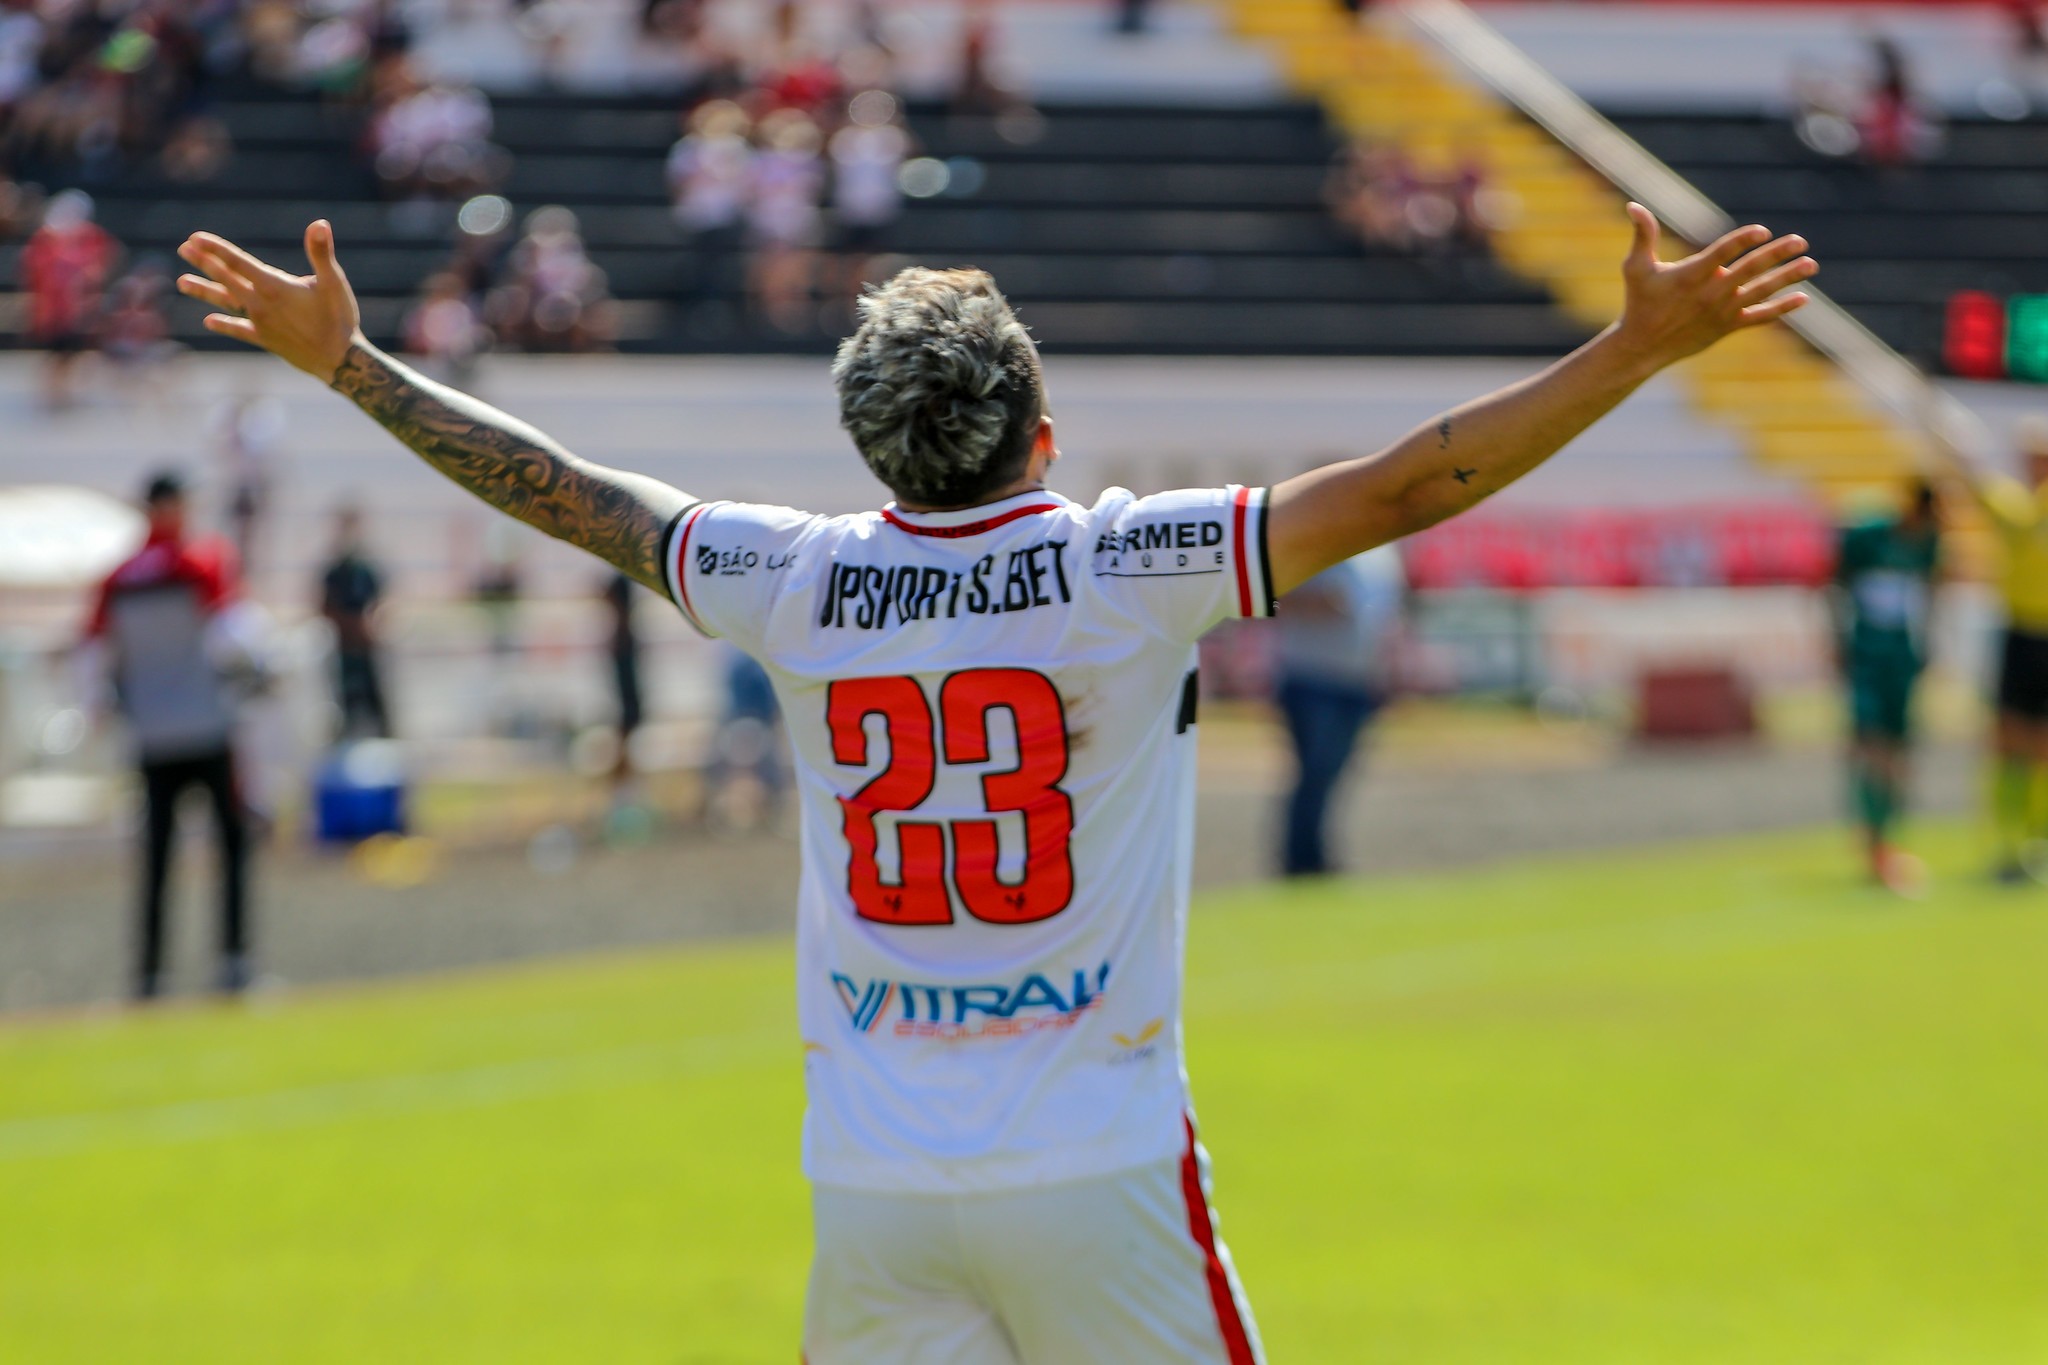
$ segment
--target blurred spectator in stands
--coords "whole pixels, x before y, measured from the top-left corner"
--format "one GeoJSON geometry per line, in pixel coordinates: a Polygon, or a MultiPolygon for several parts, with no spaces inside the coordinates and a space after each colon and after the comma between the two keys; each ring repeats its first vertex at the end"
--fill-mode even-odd
{"type": "Polygon", "coordinates": [[[765,116],[759,127],[761,146],[752,164],[748,225],[751,250],[748,273],[749,295],[754,311],[780,332],[795,334],[810,331],[816,322],[811,309],[822,223],[820,207],[825,177],[819,127],[803,111],[785,107],[765,116]]]}
{"type": "Polygon", "coordinates": [[[995,72],[995,19],[989,0],[967,0],[962,25],[958,83],[951,104],[956,114],[1000,115],[1013,101],[1015,96],[998,81],[995,72]]]}
{"type": "Polygon", "coordinates": [[[729,248],[738,244],[752,180],[754,151],[748,140],[750,119],[739,103],[721,99],[704,102],[684,116],[684,135],[673,145],[665,167],[677,223],[701,245],[729,248]]]}
{"type": "Polygon", "coordinates": [[[1461,251],[1482,253],[1489,249],[1491,234],[1505,208],[1476,156],[1467,155],[1450,176],[1422,175],[1399,149],[1359,139],[1337,154],[1325,183],[1325,198],[1334,216],[1369,245],[1406,253],[1438,255],[1461,251]]]}
{"type": "Polygon", "coordinates": [[[805,30],[803,6],[795,0],[779,0],[772,12],[769,34],[753,79],[762,110],[795,109],[819,120],[835,109],[842,95],[838,65],[831,54],[805,30]]]}
{"type": "Polygon", "coordinates": [[[1338,152],[1325,184],[1325,198],[1335,217],[1368,244],[1400,251],[1410,251],[1415,245],[1408,206],[1419,182],[1400,150],[1360,138],[1338,152]]]}
{"type": "Polygon", "coordinates": [[[187,185],[214,179],[232,155],[232,142],[225,124],[212,116],[198,115],[182,121],[166,142],[160,154],[160,163],[166,178],[187,185]]]}
{"type": "Polygon", "coordinates": [[[910,136],[900,123],[898,100],[886,90],[870,89],[855,96],[849,103],[846,124],[832,137],[829,148],[832,165],[832,213],[836,250],[839,254],[839,295],[849,301],[859,293],[875,256],[886,248],[889,229],[900,216],[904,202],[898,175],[913,146],[910,136]]]}
{"type": "Polygon", "coordinates": [[[1853,156],[1863,143],[1857,127],[1858,94],[1836,74],[1816,63],[1803,60],[1794,66],[1792,78],[1792,97],[1794,105],[1794,131],[1802,143],[1817,154],[1832,157],[1853,156]]]}
{"type": "Polygon", "coordinates": [[[116,569],[100,588],[81,653],[89,672],[105,672],[130,733],[145,793],[141,889],[134,994],[147,1000],[162,989],[165,893],[170,871],[178,799],[192,785],[205,789],[213,808],[222,891],[218,990],[239,993],[251,977],[246,909],[247,812],[239,793],[234,749],[235,699],[215,631],[239,593],[232,551],[222,542],[188,537],[185,487],[179,476],[164,473],[150,481],[144,497],[149,536],[142,549],[116,569]]]}
{"type": "Polygon", "coordinates": [[[465,388],[474,370],[476,359],[490,338],[471,292],[461,276],[446,269],[429,277],[422,287],[422,297],[406,318],[403,333],[405,350],[422,361],[422,369],[437,380],[465,388]]]}
{"type": "Polygon", "coordinates": [[[476,87],[445,83],[422,85],[398,95],[373,120],[369,135],[377,175],[392,197],[461,198],[484,192],[499,178],[505,154],[489,142],[493,121],[488,99],[476,87]]]}
{"type": "Polygon", "coordinates": [[[40,222],[44,207],[40,187],[24,184],[12,179],[4,172],[0,172],[0,243],[26,236],[40,222]]]}
{"type": "Polygon", "coordinates": [[[67,407],[74,397],[75,370],[81,356],[93,348],[99,325],[103,290],[119,251],[112,237],[93,222],[94,203],[86,193],[71,188],[52,197],[43,222],[22,250],[18,270],[29,296],[29,339],[47,352],[44,383],[44,400],[52,409],[67,407]]]}
{"type": "Polygon", "coordinates": [[[1483,164],[1476,154],[1469,153],[1461,159],[1457,173],[1448,186],[1455,214],[1451,240],[1456,248],[1479,255],[1490,254],[1492,235],[1513,202],[1492,186],[1483,164]]]}
{"type": "Polygon", "coordinates": [[[1880,167],[1896,167],[1924,160],[1938,150],[1941,135],[1926,109],[1917,101],[1906,56],[1897,41],[1888,35],[1873,32],[1869,40],[1874,73],[1859,124],[1863,152],[1867,160],[1880,167]]]}
{"type": "Polygon", "coordinates": [[[244,394],[223,402],[211,417],[211,441],[227,493],[227,508],[237,553],[245,572],[253,565],[270,506],[270,497],[286,425],[284,410],[275,399],[244,394]]]}
{"type": "Polygon", "coordinates": [[[299,34],[292,57],[294,82],[317,88],[333,96],[347,97],[359,94],[384,53],[402,50],[409,42],[396,5],[387,0],[322,0],[305,6],[305,17],[313,21],[299,34]]]}
{"type": "Polygon", "coordinates": [[[383,577],[364,549],[361,510],[345,505],[335,515],[333,553],[321,576],[320,614],[332,628],[335,670],[334,680],[338,743],[361,738],[388,738],[392,731],[381,670],[378,619],[384,596],[383,577]]]}
{"type": "Polygon", "coordinates": [[[297,77],[302,24],[297,7],[291,0],[245,0],[241,12],[241,41],[248,49],[250,70],[260,79],[276,84],[286,84],[297,77]]]}
{"type": "Polygon", "coordinates": [[[9,114],[39,81],[38,65],[45,38],[45,26],[34,0],[0,0],[0,127],[4,127],[9,114]]]}
{"type": "Polygon", "coordinates": [[[608,285],[604,272],[588,259],[575,213],[557,204],[539,208],[527,217],[523,237],[510,253],[507,281],[487,300],[486,319],[499,338],[534,351],[585,351],[606,349],[614,339],[608,285]]]}
{"type": "Polygon", "coordinates": [[[1276,697],[1296,759],[1296,779],[1286,804],[1280,863],[1285,876],[1321,875],[1337,870],[1326,843],[1330,803],[1366,722],[1383,706],[1391,690],[1393,649],[1401,626],[1405,579],[1398,550],[1390,544],[1332,567],[1286,595],[1278,629],[1276,697]]]}
{"type": "Polygon", "coordinates": [[[693,47],[703,38],[705,0],[641,0],[640,19],[642,32],[649,37],[664,39],[687,47],[693,47]]]}
{"type": "Polygon", "coordinates": [[[1122,35],[1139,36],[1146,32],[1153,0],[1115,0],[1116,16],[1113,30],[1122,35]]]}
{"type": "Polygon", "coordinates": [[[551,87],[559,87],[567,68],[567,55],[583,6],[579,0],[523,0],[517,7],[516,29],[535,54],[542,82],[551,87]]]}
{"type": "Polygon", "coordinates": [[[164,365],[182,348],[170,338],[165,306],[170,293],[170,277],[159,261],[143,261],[114,284],[102,329],[101,351],[120,373],[122,389],[131,394],[154,396],[164,365]]]}

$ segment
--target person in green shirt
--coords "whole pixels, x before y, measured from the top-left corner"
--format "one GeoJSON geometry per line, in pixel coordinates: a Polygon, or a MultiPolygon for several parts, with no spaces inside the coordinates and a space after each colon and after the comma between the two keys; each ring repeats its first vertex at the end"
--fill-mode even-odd
{"type": "Polygon", "coordinates": [[[1939,504],[1933,486],[1921,481],[1911,486],[1902,512],[1853,524],[1841,531],[1831,598],[1837,635],[1837,656],[1848,695],[1852,726],[1850,768],[1855,804],[1872,876],[1880,884],[1905,894],[1917,890],[1924,874],[1918,860],[1895,849],[1891,836],[1904,799],[1911,737],[1911,706],[1914,689],[1927,659],[1932,590],[1940,570],[1939,504]]]}

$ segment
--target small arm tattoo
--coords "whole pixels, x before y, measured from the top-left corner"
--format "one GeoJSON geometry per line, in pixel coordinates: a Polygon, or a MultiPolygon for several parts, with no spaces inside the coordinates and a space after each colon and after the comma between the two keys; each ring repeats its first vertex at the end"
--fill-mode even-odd
{"type": "Polygon", "coordinates": [[[1471,478],[1479,472],[1476,468],[1461,468],[1453,466],[1452,475],[1461,485],[1470,483],[1471,478]]]}
{"type": "Polygon", "coordinates": [[[659,480],[595,465],[571,454],[539,431],[472,397],[429,380],[360,341],[349,352],[331,384],[434,468],[490,505],[553,536],[583,548],[666,596],[661,544],[670,522],[691,500],[659,480]]]}
{"type": "Polygon", "coordinates": [[[1449,418],[1443,418],[1437,426],[1437,433],[1440,439],[1439,449],[1449,448],[1451,434],[1451,423],[1449,418]]]}

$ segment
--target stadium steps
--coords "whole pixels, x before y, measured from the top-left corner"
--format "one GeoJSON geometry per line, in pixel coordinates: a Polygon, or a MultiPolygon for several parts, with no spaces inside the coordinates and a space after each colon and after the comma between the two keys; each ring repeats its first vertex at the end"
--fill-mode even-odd
{"type": "MultiPolygon", "coordinates": [[[[954,117],[938,106],[913,106],[910,121],[922,152],[952,165],[965,192],[912,201],[886,243],[893,264],[982,265],[996,274],[1049,350],[1082,353],[1541,356],[1565,350],[1588,334],[1542,288],[1480,256],[1430,260],[1365,249],[1330,220],[1321,192],[1337,139],[1316,103],[1280,101],[1254,105],[1069,105],[1049,107],[1026,137],[992,119],[954,117]]],[[[844,307],[828,307],[802,336],[782,336],[747,318],[741,253],[693,248],[670,218],[663,166],[679,125],[675,97],[537,93],[494,99],[494,140],[514,154],[506,193],[520,213],[549,202],[572,206],[621,306],[623,350],[824,353],[847,323],[844,307]]],[[[211,182],[179,185],[144,164],[94,186],[102,222],[136,255],[170,263],[175,244],[197,227],[219,231],[276,260],[295,263],[305,223],[319,216],[332,219],[373,336],[394,338],[422,280],[448,259],[453,205],[384,203],[358,151],[361,130],[353,114],[312,97],[245,83],[223,91],[215,105],[237,153],[211,182]]],[[[195,347],[225,347],[198,327],[202,309],[176,301],[173,334],[195,347]]],[[[14,279],[19,244],[0,247],[0,282],[14,279]]],[[[0,346],[17,339],[0,305],[0,346]]]]}
{"type": "MultiPolygon", "coordinates": [[[[1495,97],[1449,73],[1435,53],[1391,22],[1353,24],[1324,0],[1230,0],[1240,33],[1273,44],[1296,87],[1321,99],[1335,123],[1355,135],[1397,145],[1423,169],[1447,175],[1468,159],[1476,160],[1512,205],[1496,232],[1495,251],[1502,261],[1552,292],[1571,316],[1590,329],[1613,320],[1623,299],[1617,267],[1630,242],[1620,194],[1564,148],[1495,97]]],[[[1837,508],[1890,492],[1914,465],[1911,439],[1786,328],[1773,327],[1739,334],[1682,367],[1681,377],[1697,411],[1737,431],[1758,467],[1797,477],[1837,508]]],[[[1798,223],[1773,218],[1773,226],[1797,229],[1798,223]]]]}

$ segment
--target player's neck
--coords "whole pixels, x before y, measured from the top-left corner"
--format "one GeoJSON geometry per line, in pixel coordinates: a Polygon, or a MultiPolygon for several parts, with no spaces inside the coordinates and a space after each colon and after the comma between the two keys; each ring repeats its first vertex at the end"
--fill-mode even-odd
{"type": "Polygon", "coordinates": [[[985,497],[970,503],[945,506],[928,505],[899,498],[895,502],[898,510],[911,513],[942,513],[968,510],[975,507],[986,506],[1025,494],[1046,491],[1045,478],[1026,475],[1011,484],[997,490],[985,497]]]}

